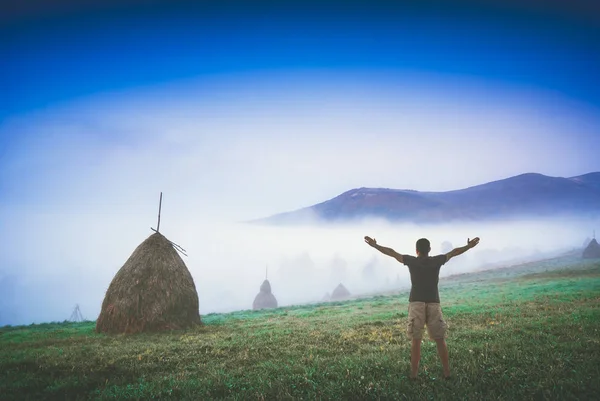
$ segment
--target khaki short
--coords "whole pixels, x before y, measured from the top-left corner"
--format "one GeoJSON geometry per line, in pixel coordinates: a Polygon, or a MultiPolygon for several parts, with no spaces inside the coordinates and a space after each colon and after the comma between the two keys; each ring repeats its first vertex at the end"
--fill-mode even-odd
{"type": "Polygon", "coordinates": [[[410,302],[409,307],[407,332],[409,339],[422,339],[423,337],[424,328],[426,325],[430,338],[433,340],[442,339],[446,337],[447,324],[443,319],[443,317],[440,303],[410,302]]]}

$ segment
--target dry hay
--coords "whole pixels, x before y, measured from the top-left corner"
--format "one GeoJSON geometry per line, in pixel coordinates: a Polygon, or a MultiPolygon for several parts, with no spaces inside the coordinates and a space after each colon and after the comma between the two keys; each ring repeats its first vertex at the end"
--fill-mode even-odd
{"type": "Polygon", "coordinates": [[[331,300],[343,300],[348,298],[352,295],[351,294],[342,283],[340,283],[331,294],[331,300]]]}
{"type": "Polygon", "coordinates": [[[253,310],[272,308],[277,308],[277,301],[271,291],[271,286],[268,280],[265,280],[260,287],[260,291],[255,298],[253,304],[253,310]]]}
{"type": "Polygon", "coordinates": [[[159,233],[154,233],[138,246],[113,279],[106,293],[96,325],[96,332],[115,333],[128,333],[151,332],[187,328],[201,323],[199,311],[198,294],[192,277],[184,262],[168,240],[159,233]]]}
{"type": "Polygon", "coordinates": [[[598,243],[594,237],[588,245],[583,252],[582,257],[585,259],[600,258],[600,244],[598,244],[598,243]]]}

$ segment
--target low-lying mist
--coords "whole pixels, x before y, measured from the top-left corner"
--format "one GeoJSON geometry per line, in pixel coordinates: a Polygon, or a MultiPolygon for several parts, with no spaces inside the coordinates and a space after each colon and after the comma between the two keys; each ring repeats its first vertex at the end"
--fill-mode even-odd
{"type": "MultiPolygon", "coordinates": [[[[379,244],[393,248],[400,253],[415,255],[415,241],[424,236],[432,242],[432,255],[448,252],[451,248],[465,245],[468,238],[479,236],[482,240],[477,247],[451,261],[442,268],[441,277],[551,256],[582,247],[597,223],[578,219],[437,225],[393,224],[378,220],[364,221],[360,223],[301,226],[271,226],[237,223],[218,223],[195,218],[161,224],[161,233],[186,249],[189,256],[183,258],[194,279],[199,296],[201,314],[249,309],[267,273],[279,306],[320,301],[341,282],[354,295],[369,294],[409,287],[410,281],[408,268],[365,244],[362,238],[366,235],[376,238],[379,244]]],[[[152,233],[144,222],[147,215],[127,215],[127,226],[120,222],[123,216],[81,215],[75,219],[54,215],[12,217],[20,223],[4,248],[0,273],[0,325],[37,323],[67,320],[78,303],[84,317],[92,321],[97,318],[105,292],[113,277],[138,245],[152,233]]]]}

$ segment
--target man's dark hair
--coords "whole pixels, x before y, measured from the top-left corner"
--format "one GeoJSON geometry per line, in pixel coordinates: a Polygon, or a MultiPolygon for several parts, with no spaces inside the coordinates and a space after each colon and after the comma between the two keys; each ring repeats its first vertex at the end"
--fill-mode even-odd
{"type": "Polygon", "coordinates": [[[424,256],[428,256],[429,253],[431,249],[430,242],[430,241],[425,238],[420,238],[416,243],[416,248],[419,254],[423,255],[424,256]]]}

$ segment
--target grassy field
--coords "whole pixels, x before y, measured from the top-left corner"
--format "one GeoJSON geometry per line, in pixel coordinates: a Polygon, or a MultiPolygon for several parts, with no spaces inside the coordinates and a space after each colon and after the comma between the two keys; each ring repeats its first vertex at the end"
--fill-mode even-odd
{"type": "Polygon", "coordinates": [[[221,399],[471,399],[475,400],[566,399],[600,399],[600,261],[583,262],[572,256],[514,267],[447,278],[439,284],[446,319],[450,327],[448,341],[453,379],[443,380],[434,342],[424,342],[419,380],[408,380],[410,344],[405,335],[407,293],[344,302],[282,308],[266,311],[203,315],[204,325],[193,330],[161,334],[126,336],[99,335],[94,332],[95,323],[62,323],[0,328],[0,398],[4,400],[20,399],[221,399]]]}

